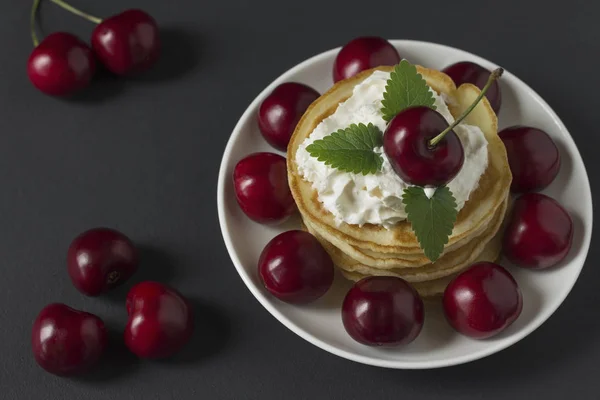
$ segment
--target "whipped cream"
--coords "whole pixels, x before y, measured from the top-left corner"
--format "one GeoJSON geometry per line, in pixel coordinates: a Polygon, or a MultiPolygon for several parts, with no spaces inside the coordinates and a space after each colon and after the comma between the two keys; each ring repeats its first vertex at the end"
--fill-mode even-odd
{"type": "MultiPolygon", "coordinates": [[[[296,154],[296,161],[299,173],[307,180],[318,193],[318,197],[324,208],[333,214],[337,224],[343,223],[362,225],[366,223],[380,225],[389,228],[407,217],[402,199],[403,190],[411,185],[403,181],[393,170],[390,163],[381,147],[374,150],[383,157],[382,170],[375,174],[362,175],[337,170],[326,165],[309,154],[305,148],[315,141],[329,135],[354,123],[375,124],[383,133],[387,125],[381,112],[381,101],[390,72],[376,71],[354,88],[352,96],[339,105],[335,113],[324,119],[304,141],[300,144],[296,154]]],[[[447,184],[456,199],[458,210],[462,208],[471,194],[478,186],[479,180],[488,164],[487,141],[479,127],[461,123],[454,130],[460,139],[464,148],[465,160],[463,166],[457,176],[447,184]]],[[[430,88],[435,100],[436,110],[451,124],[454,120],[442,96],[430,88]]],[[[427,196],[433,195],[434,190],[428,190],[427,196]]]]}

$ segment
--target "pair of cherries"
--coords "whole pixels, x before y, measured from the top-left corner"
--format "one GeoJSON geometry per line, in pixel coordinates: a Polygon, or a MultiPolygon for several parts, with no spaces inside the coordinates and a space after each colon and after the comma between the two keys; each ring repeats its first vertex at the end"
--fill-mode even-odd
{"type": "MultiPolygon", "coordinates": [[[[400,278],[388,277],[370,277],[357,282],[345,297],[342,308],[342,319],[344,327],[351,337],[361,343],[369,345],[397,345],[409,343],[417,337],[423,325],[424,316],[423,303],[414,288],[400,278]]],[[[330,256],[317,239],[309,233],[297,229],[279,234],[265,245],[258,262],[258,270],[261,281],[267,290],[278,299],[291,304],[305,304],[313,302],[322,297],[330,288],[334,279],[334,264],[330,256]]]]}
{"type": "MultiPolygon", "coordinates": [[[[446,288],[443,298],[443,306],[447,320],[457,331],[474,338],[486,338],[496,335],[515,321],[521,313],[523,303],[522,294],[516,281],[506,269],[493,263],[481,263],[473,266],[456,277],[446,288]]],[[[503,253],[511,262],[520,267],[528,269],[543,269],[552,267],[564,260],[571,248],[573,236],[573,223],[570,215],[557,201],[546,195],[534,191],[522,195],[515,200],[511,213],[508,218],[503,238],[503,253]]]]}
{"type": "MultiPolygon", "coordinates": [[[[39,365],[47,371],[60,376],[68,376],[84,372],[98,363],[108,346],[108,335],[104,322],[96,315],[72,308],[62,303],[54,303],[42,308],[33,325],[31,340],[34,357],[39,365]]],[[[126,297],[128,320],[124,333],[124,341],[129,350],[141,358],[161,358],[171,356],[182,348],[189,340],[193,332],[193,320],[191,304],[176,290],[159,282],[145,281],[132,286],[126,297]]],[[[72,241],[67,254],[68,273],[75,287],[82,293],[89,296],[99,296],[122,284],[138,270],[138,251],[130,239],[116,230],[104,228],[95,228],[82,233],[72,241]]]]}
{"type": "MultiPolygon", "coordinates": [[[[414,341],[421,331],[424,324],[424,304],[417,292],[411,285],[401,278],[384,276],[370,276],[355,283],[344,299],[342,309],[342,319],[344,327],[351,337],[360,343],[371,346],[394,346],[405,345],[414,341]]],[[[498,264],[487,262],[475,264],[455,278],[447,287],[443,296],[443,308],[447,320],[455,330],[467,336],[478,339],[488,338],[496,335],[512,324],[521,313],[523,304],[522,294],[516,282],[509,272],[498,264]]]]}
{"type": "Polygon", "coordinates": [[[160,54],[160,44],[159,29],[155,20],[147,13],[138,9],[130,9],[103,20],[89,15],[73,7],[61,0],[51,0],[56,4],[97,24],[91,35],[91,47],[73,34],[66,32],[55,32],[47,36],[38,44],[34,23],[40,0],[35,0],[32,10],[31,23],[32,36],[35,47],[29,58],[27,68],[29,79],[36,88],[46,94],[54,96],[67,96],[86,88],[90,83],[96,71],[96,60],[100,61],[108,71],[120,76],[127,76],[147,70],[156,62],[160,54]]]}

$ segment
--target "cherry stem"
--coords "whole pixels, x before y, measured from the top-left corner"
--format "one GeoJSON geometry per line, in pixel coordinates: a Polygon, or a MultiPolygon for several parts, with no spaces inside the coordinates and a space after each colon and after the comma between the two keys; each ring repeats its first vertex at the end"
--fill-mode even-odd
{"type": "Polygon", "coordinates": [[[38,9],[40,4],[40,0],[34,0],[33,3],[30,15],[30,32],[34,47],[37,47],[39,43],[38,37],[37,36],[35,27],[37,12],[38,9]]]}
{"type": "Polygon", "coordinates": [[[62,0],[51,0],[52,2],[66,10],[87,20],[93,23],[98,24],[102,22],[102,19],[99,18],[86,13],[74,7],[62,0]]]}
{"type": "Polygon", "coordinates": [[[429,141],[429,146],[432,147],[436,146],[444,137],[447,133],[453,129],[465,118],[470,114],[484,96],[489,88],[496,79],[500,78],[504,71],[502,68],[496,68],[490,75],[485,85],[478,96],[472,104],[448,127],[439,134],[429,141]]]}

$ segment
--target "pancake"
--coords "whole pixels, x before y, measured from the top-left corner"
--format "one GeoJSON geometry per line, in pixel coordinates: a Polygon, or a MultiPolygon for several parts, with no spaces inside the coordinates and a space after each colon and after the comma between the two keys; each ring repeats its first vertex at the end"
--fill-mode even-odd
{"type": "Polygon", "coordinates": [[[509,199],[506,199],[494,216],[492,222],[486,231],[468,244],[439,258],[435,263],[431,263],[419,268],[406,268],[378,269],[364,265],[348,256],[317,233],[311,230],[310,226],[305,225],[309,232],[317,238],[332,258],[335,265],[343,271],[365,275],[382,276],[394,276],[402,278],[409,282],[422,282],[434,280],[460,272],[478,259],[485,249],[498,255],[501,248],[502,227],[509,199]]]}
{"type": "MultiPolygon", "coordinates": [[[[423,253],[408,221],[400,222],[390,229],[378,225],[366,224],[361,226],[342,223],[338,226],[335,222],[333,215],[323,208],[310,182],[305,181],[298,172],[295,157],[298,147],[322,120],[334,112],[339,104],[351,96],[354,86],[366,79],[375,69],[360,73],[352,78],[337,83],[310,106],[298,124],[288,146],[287,163],[289,185],[301,215],[314,231],[328,242],[340,245],[344,243],[355,248],[372,252],[379,258],[383,254],[392,254],[397,258],[415,261],[413,265],[425,262],[423,253]]],[[[474,191],[459,213],[452,233],[444,250],[443,255],[464,246],[480,234],[490,222],[497,211],[502,205],[508,193],[512,179],[504,146],[497,134],[497,119],[487,99],[483,98],[468,117],[467,122],[480,127],[487,139],[489,165],[480,179],[478,188],[474,191]]],[[[418,71],[435,91],[449,97],[450,110],[455,117],[472,103],[473,99],[479,94],[479,89],[473,85],[463,84],[457,90],[451,79],[441,72],[417,66],[418,71]]],[[[378,70],[391,71],[393,67],[377,67],[378,70]]],[[[355,254],[348,247],[343,250],[355,254]]]]}
{"type": "MultiPolygon", "coordinates": [[[[417,268],[432,263],[423,253],[419,254],[380,253],[366,249],[361,249],[338,239],[335,235],[329,235],[326,240],[341,251],[354,260],[370,267],[382,269],[399,268],[417,268]]],[[[491,221],[484,224],[470,237],[464,239],[454,245],[454,249],[450,251],[446,251],[444,255],[458,250],[469,243],[474,240],[488,228],[491,221]]],[[[323,237],[318,228],[308,221],[303,222],[310,227],[312,233],[323,237]]]]}
{"type": "MultiPolygon", "coordinates": [[[[414,282],[410,283],[422,297],[432,297],[439,296],[443,294],[448,284],[463,271],[448,276],[429,281],[419,282],[414,282]]],[[[487,244],[482,252],[473,263],[482,262],[496,262],[500,257],[500,248],[490,243],[487,244]]],[[[347,279],[356,282],[368,276],[355,272],[350,272],[341,270],[341,274],[347,279]]]]}

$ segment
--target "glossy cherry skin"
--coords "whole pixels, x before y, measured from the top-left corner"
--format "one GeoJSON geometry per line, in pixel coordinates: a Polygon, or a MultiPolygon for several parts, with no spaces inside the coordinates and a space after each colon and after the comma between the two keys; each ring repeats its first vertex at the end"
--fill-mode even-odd
{"type": "Polygon", "coordinates": [[[33,325],[31,340],[32,348],[36,362],[45,370],[55,375],[66,376],[74,375],[84,372],[94,366],[99,361],[107,346],[108,336],[104,323],[100,318],[92,314],[74,309],[62,303],[54,303],[48,305],[40,311],[33,325]]]}
{"type": "Polygon", "coordinates": [[[263,136],[268,143],[275,148],[281,151],[286,151],[288,144],[297,124],[307,109],[320,95],[316,90],[304,84],[293,82],[288,82],[279,85],[265,98],[261,104],[258,114],[258,122],[259,128],[263,136]]]}
{"type": "Polygon", "coordinates": [[[571,248],[573,235],[573,225],[571,216],[557,201],[543,194],[537,193],[528,193],[520,196],[514,203],[505,231],[503,241],[503,253],[514,264],[525,268],[536,269],[548,268],[557,264],[565,258],[571,248]]]}
{"type": "Polygon", "coordinates": [[[161,50],[161,44],[158,26],[154,18],[142,10],[130,9],[106,19],[96,26],[92,34],[91,42],[95,53],[100,61],[105,65],[108,70],[118,75],[131,75],[149,69],[158,60],[161,50]]]}
{"type": "Polygon", "coordinates": [[[548,186],[555,178],[560,170],[561,158],[557,146],[547,133],[539,129],[525,126],[512,126],[502,130],[499,135],[505,146],[511,171],[513,176],[511,190],[514,194],[541,190],[548,186]]]}
{"type": "Polygon", "coordinates": [[[334,277],[334,266],[331,258],[317,239],[309,233],[298,230],[292,230],[280,234],[271,240],[264,248],[259,258],[258,269],[260,277],[266,289],[276,297],[284,302],[296,304],[305,304],[316,300],[325,294],[332,285],[334,277]]]}
{"type": "MultiPolygon", "coordinates": [[[[492,72],[475,63],[466,61],[453,64],[445,68],[443,72],[449,76],[453,80],[457,87],[464,83],[470,83],[482,90],[492,72]]],[[[500,110],[502,102],[501,90],[498,81],[494,81],[486,93],[486,97],[495,113],[498,114],[500,110]]]]}
{"type": "Polygon", "coordinates": [[[82,233],[73,240],[68,249],[67,258],[68,272],[74,286],[81,292],[89,296],[97,296],[118,286],[130,278],[136,271],[138,267],[138,252],[132,241],[121,232],[107,228],[94,228],[82,233]]]}
{"type": "Polygon", "coordinates": [[[357,281],[345,296],[342,307],[342,319],[345,329],[352,338],[360,343],[371,346],[394,346],[405,345],[411,342],[418,336],[422,329],[424,321],[424,304],[415,289],[403,279],[396,277],[373,276],[357,281]]]}
{"type": "Polygon", "coordinates": [[[446,287],[443,297],[443,306],[446,318],[453,328],[464,335],[478,339],[483,339],[491,337],[501,332],[513,323],[521,313],[523,305],[522,293],[516,281],[506,269],[494,263],[488,262],[482,262],[473,265],[467,270],[460,274],[446,287]]]}
{"type": "Polygon", "coordinates": [[[145,281],[133,286],[127,295],[126,306],[129,318],[125,329],[124,338],[125,343],[129,350],[141,358],[155,359],[168,357],[179,351],[190,339],[194,330],[193,312],[190,302],[176,290],[166,285],[157,282],[145,281]]]}
{"type": "Polygon", "coordinates": [[[343,46],[336,57],[333,68],[334,83],[352,77],[363,71],[380,66],[392,66],[398,64],[401,59],[399,54],[395,47],[386,40],[380,37],[369,36],[371,37],[359,37],[352,40],[343,46]]]}
{"type": "Polygon", "coordinates": [[[265,224],[277,224],[286,220],[296,209],[296,205],[291,193],[288,183],[287,177],[286,158],[273,153],[262,152],[252,154],[239,161],[234,168],[233,179],[237,202],[245,214],[254,221],[265,224]]]}
{"type": "Polygon", "coordinates": [[[449,126],[443,116],[430,108],[421,106],[404,109],[390,121],[384,133],[384,151],[392,167],[402,180],[410,184],[426,187],[436,187],[446,184],[456,176],[464,164],[464,151],[461,141],[454,131],[449,131],[440,142],[433,147],[429,146],[429,141],[438,135],[449,126]]]}
{"type": "Polygon", "coordinates": [[[32,52],[28,60],[27,69],[29,79],[36,88],[46,94],[53,96],[68,96],[88,86],[95,72],[96,66],[93,53],[89,46],[72,34],[64,32],[56,32],[47,36],[32,52]]]}

